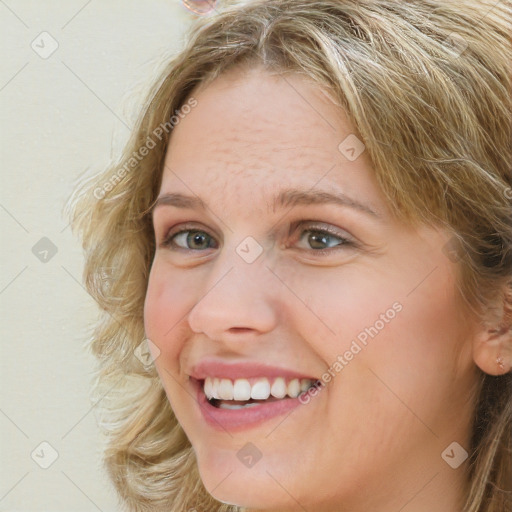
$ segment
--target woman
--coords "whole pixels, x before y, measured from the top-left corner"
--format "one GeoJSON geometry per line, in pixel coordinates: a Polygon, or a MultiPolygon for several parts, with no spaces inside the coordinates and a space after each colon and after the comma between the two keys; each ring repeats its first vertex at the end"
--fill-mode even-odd
{"type": "Polygon", "coordinates": [[[72,200],[72,224],[81,235],[86,253],[85,282],[104,311],[91,341],[100,362],[97,391],[104,394],[102,427],[109,436],[104,458],[113,483],[130,510],[265,511],[429,511],[502,512],[511,508],[512,354],[511,82],[509,28],[510,3],[365,0],[259,0],[230,7],[196,25],[185,48],[168,63],[149,95],[134,133],[123,154],[108,170],[84,184],[72,200]]]}

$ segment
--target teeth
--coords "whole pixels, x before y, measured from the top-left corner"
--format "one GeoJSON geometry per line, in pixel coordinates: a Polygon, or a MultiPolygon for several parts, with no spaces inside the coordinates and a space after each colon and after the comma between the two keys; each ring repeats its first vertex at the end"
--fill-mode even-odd
{"type": "Polygon", "coordinates": [[[301,379],[300,384],[300,391],[302,392],[306,391],[311,387],[312,381],[308,379],[301,379]]]}
{"type": "MultiPolygon", "coordinates": [[[[278,399],[282,399],[288,396],[295,399],[300,393],[312,387],[313,381],[309,379],[292,379],[287,383],[286,379],[282,377],[275,378],[274,380],[266,378],[259,378],[252,384],[246,379],[238,379],[234,380],[223,378],[215,378],[207,377],[204,382],[204,392],[208,400],[212,399],[223,400],[247,401],[251,399],[258,400],[266,400],[271,396],[278,399]]],[[[226,408],[233,409],[259,404],[234,405],[236,404],[226,404],[226,408]]]]}
{"type": "Polygon", "coordinates": [[[219,408],[224,409],[234,410],[244,408],[248,408],[256,406],[260,405],[257,403],[251,403],[243,405],[239,405],[224,403],[226,402],[222,402],[219,404],[219,408]]]}
{"type": "Polygon", "coordinates": [[[287,388],[286,383],[284,378],[278,377],[280,378],[275,379],[274,383],[272,384],[271,391],[272,396],[280,399],[285,397],[287,392],[287,388]]]}
{"type": "Polygon", "coordinates": [[[204,392],[208,400],[212,399],[213,397],[213,380],[209,378],[205,380],[204,385],[204,392]]]}
{"type": "Polygon", "coordinates": [[[233,384],[231,380],[227,379],[222,379],[219,384],[218,391],[219,399],[224,400],[233,400],[233,384]]]}
{"type": "Polygon", "coordinates": [[[234,388],[233,397],[236,400],[241,401],[245,401],[251,399],[251,386],[248,380],[244,379],[237,379],[234,384],[234,388]]]}
{"type": "Polygon", "coordinates": [[[266,400],[270,395],[270,384],[267,378],[262,378],[257,381],[252,387],[251,392],[251,398],[253,399],[266,400]]]}
{"type": "Polygon", "coordinates": [[[299,395],[300,391],[300,386],[299,379],[293,379],[288,385],[287,392],[290,397],[295,398],[299,395]]]}
{"type": "Polygon", "coordinates": [[[218,399],[220,398],[219,393],[219,388],[220,380],[216,378],[213,380],[211,391],[212,389],[212,398],[218,399]]]}

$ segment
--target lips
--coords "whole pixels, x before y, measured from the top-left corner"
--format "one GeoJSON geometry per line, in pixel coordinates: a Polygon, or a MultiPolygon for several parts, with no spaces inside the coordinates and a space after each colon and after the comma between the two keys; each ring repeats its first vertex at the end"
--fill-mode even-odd
{"type": "Polygon", "coordinates": [[[253,427],[276,416],[283,414],[300,405],[298,397],[301,393],[306,391],[317,382],[317,378],[289,369],[272,366],[261,363],[244,362],[230,363],[213,359],[204,359],[190,370],[191,381],[196,390],[198,400],[203,417],[209,425],[217,429],[234,430],[253,427]]]}
{"type": "Polygon", "coordinates": [[[213,359],[203,359],[191,368],[189,375],[197,380],[204,380],[208,377],[224,378],[233,380],[241,378],[247,379],[264,377],[267,378],[273,378],[282,377],[289,380],[294,379],[303,379],[318,380],[313,376],[282,367],[267,365],[263,363],[245,361],[229,363],[223,360],[213,359]]]}

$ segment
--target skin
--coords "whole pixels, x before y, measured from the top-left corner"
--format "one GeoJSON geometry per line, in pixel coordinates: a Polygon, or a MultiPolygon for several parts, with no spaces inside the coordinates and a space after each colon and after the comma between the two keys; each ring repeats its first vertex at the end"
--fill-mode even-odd
{"type": "Polygon", "coordinates": [[[350,162],[337,147],[354,129],[342,111],[335,107],[318,87],[297,76],[272,76],[260,68],[231,70],[193,93],[199,104],[174,129],[167,152],[160,193],[175,192],[199,197],[209,206],[205,210],[164,205],[154,209],[153,218],[157,248],[151,270],[144,312],[146,335],[161,351],[155,363],[172,408],[193,446],[204,485],[217,500],[261,511],[446,512],[458,511],[467,492],[467,460],[454,470],[440,455],[454,441],[469,451],[473,407],[470,393],[477,377],[472,342],[478,331],[468,319],[456,288],[457,265],[442,250],[451,236],[443,230],[425,226],[411,228],[392,217],[375,178],[367,152],[350,162]],[[403,307],[309,404],[298,407],[289,416],[273,418],[260,426],[235,433],[211,429],[202,418],[187,372],[205,355],[278,365],[320,378],[365,327],[371,326],[396,302],[403,307]],[[341,193],[375,210],[378,218],[346,205],[314,204],[274,209],[268,206],[277,191],[290,187],[341,193]],[[203,230],[206,248],[186,249],[186,236],[174,240],[183,247],[173,248],[162,243],[172,227],[171,234],[183,229],[203,230]],[[248,235],[256,239],[264,251],[256,261],[248,265],[235,250],[248,235]],[[263,454],[257,464],[247,469],[235,455],[249,441],[263,454]],[[311,228],[333,228],[336,232],[325,245],[311,243],[311,228]],[[348,237],[357,244],[333,247],[341,241],[336,236],[348,237]]]}

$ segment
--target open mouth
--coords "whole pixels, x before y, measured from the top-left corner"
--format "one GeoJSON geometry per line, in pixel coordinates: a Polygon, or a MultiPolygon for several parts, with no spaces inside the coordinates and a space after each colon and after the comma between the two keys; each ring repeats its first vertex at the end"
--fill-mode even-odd
{"type": "Polygon", "coordinates": [[[286,379],[285,377],[269,378],[264,377],[247,379],[243,378],[237,379],[206,377],[200,384],[209,404],[220,409],[234,410],[253,407],[264,404],[297,398],[301,392],[305,392],[318,382],[310,379],[286,379]]]}

